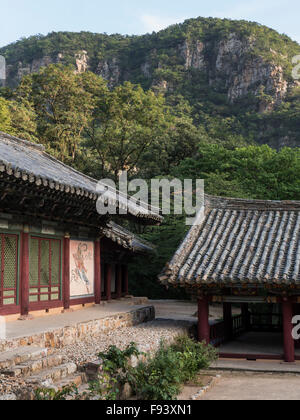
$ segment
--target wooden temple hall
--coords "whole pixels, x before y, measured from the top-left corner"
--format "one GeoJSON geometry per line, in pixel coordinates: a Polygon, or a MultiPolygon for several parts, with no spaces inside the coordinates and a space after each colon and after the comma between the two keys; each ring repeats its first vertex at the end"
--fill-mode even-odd
{"type": "MultiPolygon", "coordinates": [[[[98,199],[107,200],[97,189],[97,182],[67,166],[47,154],[41,146],[0,133],[0,315],[20,314],[24,317],[34,311],[48,311],[53,308],[62,308],[66,310],[73,306],[91,303],[100,304],[101,300],[119,299],[128,295],[128,263],[140,254],[153,252],[153,247],[116,223],[110,216],[98,214],[96,206],[98,199]]],[[[142,224],[160,224],[162,217],[148,205],[138,206],[129,203],[127,214],[118,216],[142,224]]],[[[124,207],[124,195],[115,202],[117,208],[124,207]]]]}
{"type": "Polygon", "coordinates": [[[293,339],[292,330],[294,326],[292,322],[293,315],[300,315],[300,202],[253,201],[249,200],[220,198],[206,196],[204,219],[199,226],[193,226],[160,277],[160,281],[165,285],[186,289],[190,294],[198,299],[198,335],[200,340],[220,347],[220,355],[224,357],[256,359],[283,359],[287,362],[293,362],[299,358],[299,342],[293,339]],[[220,319],[209,319],[209,308],[218,308],[219,304],[220,319]]]}

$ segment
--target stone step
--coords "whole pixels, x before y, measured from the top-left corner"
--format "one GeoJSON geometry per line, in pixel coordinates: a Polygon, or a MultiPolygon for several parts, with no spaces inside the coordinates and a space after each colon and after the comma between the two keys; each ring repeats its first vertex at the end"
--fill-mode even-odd
{"type": "MultiPolygon", "coordinates": [[[[28,386],[21,390],[17,397],[18,400],[33,400],[35,397],[35,390],[39,389],[44,387],[45,388],[53,390],[57,392],[63,390],[63,388],[68,387],[75,385],[79,391],[80,395],[84,392],[88,390],[88,384],[86,384],[87,379],[85,373],[77,373],[75,372],[56,382],[53,382],[53,379],[47,379],[43,386],[39,383],[29,383],[28,386]]],[[[45,378],[42,374],[42,378],[38,379],[38,381],[42,379],[45,381],[45,378]]],[[[67,399],[73,399],[68,397],[67,397],[67,399]]]]}
{"type": "Polygon", "coordinates": [[[45,387],[50,387],[54,384],[64,379],[73,374],[77,371],[77,365],[73,363],[67,363],[40,371],[38,374],[33,375],[26,379],[26,384],[29,386],[42,388],[45,387]]]}
{"type": "Polygon", "coordinates": [[[29,376],[37,373],[43,370],[62,365],[63,361],[63,357],[60,355],[55,355],[55,354],[36,360],[30,360],[21,364],[14,366],[7,370],[3,370],[1,373],[7,376],[19,378],[20,376],[25,378],[29,376]]]}
{"type": "Polygon", "coordinates": [[[0,354],[0,373],[4,370],[8,370],[14,366],[23,364],[30,361],[35,361],[47,357],[48,353],[48,349],[39,347],[28,346],[26,347],[19,347],[19,348],[4,352],[0,354]]]}

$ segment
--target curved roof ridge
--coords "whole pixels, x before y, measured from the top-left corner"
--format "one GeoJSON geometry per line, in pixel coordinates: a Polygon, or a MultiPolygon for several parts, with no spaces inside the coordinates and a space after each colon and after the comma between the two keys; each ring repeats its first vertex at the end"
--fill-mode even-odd
{"type": "Polygon", "coordinates": [[[266,210],[264,211],[273,210],[300,210],[300,201],[294,200],[267,200],[251,199],[237,198],[206,195],[205,198],[205,205],[210,208],[232,209],[259,210],[266,210]]]}

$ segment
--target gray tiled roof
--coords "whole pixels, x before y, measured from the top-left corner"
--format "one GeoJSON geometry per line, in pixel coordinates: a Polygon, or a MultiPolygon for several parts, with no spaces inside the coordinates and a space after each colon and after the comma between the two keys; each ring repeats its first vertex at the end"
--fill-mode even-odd
{"type": "MultiPolygon", "coordinates": [[[[92,200],[102,199],[101,190],[97,181],[83,174],[64,164],[46,153],[44,147],[30,142],[13,137],[4,133],[0,132],[0,172],[5,173],[18,179],[20,178],[38,186],[41,185],[69,194],[88,197],[92,200]]],[[[116,204],[120,207],[124,208],[128,203],[128,212],[132,215],[138,218],[152,220],[156,223],[162,222],[162,218],[159,213],[159,209],[154,208],[146,204],[139,206],[137,205],[125,195],[120,194],[116,204]]],[[[115,191],[108,190],[108,198],[110,203],[115,205],[115,191]]],[[[105,188],[103,185],[103,192],[105,188]]]]}
{"type": "Polygon", "coordinates": [[[287,202],[229,199],[207,196],[204,220],[199,226],[193,226],[170,262],[159,278],[163,284],[191,285],[214,284],[283,284],[300,283],[300,202],[292,201],[287,202]]]}
{"type": "Polygon", "coordinates": [[[152,244],[145,240],[134,234],[130,231],[119,225],[113,222],[109,222],[105,228],[102,228],[102,232],[104,235],[106,237],[117,243],[117,244],[134,252],[143,253],[150,253],[154,252],[155,248],[152,244]]]}

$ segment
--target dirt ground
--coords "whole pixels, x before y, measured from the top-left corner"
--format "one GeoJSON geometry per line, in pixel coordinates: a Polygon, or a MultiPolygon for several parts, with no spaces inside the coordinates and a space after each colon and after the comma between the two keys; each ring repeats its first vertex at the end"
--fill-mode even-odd
{"type": "Polygon", "coordinates": [[[300,400],[300,375],[284,374],[280,375],[274,374],[265,374],[227,373],[222,375],[214,385],[200,400],[252,400],[300,400]]]}
{"type": "Polygon", "coordinates": [[[181,393],[178,397],[178,400],[184,400],[182,401],[192,400],[194,396],[196,396],[203,387],[209,386],[214,379],[214,377],[209,375],[200,375],[197,379],[197,383],[190,383],[185,385],[181,393]]]}

